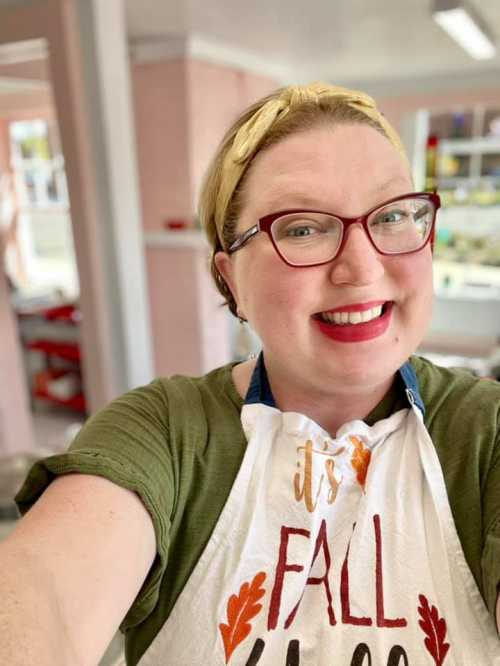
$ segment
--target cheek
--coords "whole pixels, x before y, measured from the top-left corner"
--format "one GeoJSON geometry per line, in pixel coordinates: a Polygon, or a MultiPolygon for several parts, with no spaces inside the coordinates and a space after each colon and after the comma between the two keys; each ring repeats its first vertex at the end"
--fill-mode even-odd
{"type": "Polygon", "coordinates": [[[401,304],[399,315],[408,334],[413,333],[416,339],[420,340],[429,325],[432,313],[433,291],[432,257],[430,252],[425,252],[411,256],[397,258],[392,275],[400,289],[401,304]]]}
{"type": "Polygon", "coordinates": [[[432,262],[432,257],[430,252],[423,252],[418,254],[399,257],[395,257],[389,268],[392,278],[400,288],[402,299],[417,299],[423,301],[432,300],[433,285],[432,262]]]}
{"type": "Polygon", "coordinates": [[[252,320],[255,325],[266,326],[285,326],[293,318],[295,313],[303,318],[304,312],[311,298],[311,290],[309,286],[309,281],[304,282],[304,276],[300,270],[291,268],[273,257],[249,257],[238,266],[237,276],[239,297],[239,302],[248,317],[252,320]]]}

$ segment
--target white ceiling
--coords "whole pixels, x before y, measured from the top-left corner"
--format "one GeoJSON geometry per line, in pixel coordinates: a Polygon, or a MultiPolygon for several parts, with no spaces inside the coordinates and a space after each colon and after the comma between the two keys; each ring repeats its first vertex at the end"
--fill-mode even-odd
{"type": "MultiPolygon", "coordinates": [[[[495,58],[487,61],[474,61],[432,21],[430,10],[433,0],[305,0],[124,0],[127,32],[130,42],[145,46],[159,44],[164,53],[184,52],[196,57],[241,67],[272,77],[283,83],[307,81],[321,79],[362,88],[375,94],[396,94],[405,92],[438,91],[448,88],[500,87],[500,5],[500,0],[472,0],[496,37],[499,51],[495,58]]],[[[40,49],[40,44],[24,44],[26,52],[23,59],[29,59],[29,49],[40,49]]],[[[7,47],[2,48],[2,62],[9,62],[7,47]]],[[[17,81],[13,84],[20,93],[21,82],[17,81]]],[[[0,88],[0,93],[7,93],[6,87],[7,83],[0,88]]],[[[15,55],[19,56],[19,43],[15,55]]]]}
{"type": "MultiPolygon", "coordinates": [[[[125,0],[127,28],[130,38],[190,35],[195,44],[194,53],[253,67],[285,81],[300,82],[313,79],[325,79],[341,83],[376,83],[382,85],[395,81],[406,87],[424,85],[430,77],[438,82],[469,78],[472,82],[487,79],[491,85],[496,76],[500,87],[500,54],[490,61],[474,61],[434,23],[430,15],[431,0],[288,0],[129,0],[125,0]]],[[[490,26],[500,46],[500,0],[472,0],[490,26]]]]}

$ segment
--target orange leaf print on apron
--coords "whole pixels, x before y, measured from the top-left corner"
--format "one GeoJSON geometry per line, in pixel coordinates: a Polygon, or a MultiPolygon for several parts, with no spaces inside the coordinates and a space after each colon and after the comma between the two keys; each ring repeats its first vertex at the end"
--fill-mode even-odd
{"type": "Polygon", "coordinates": [[[226,664],[228,663],[235,648],[248,636],[251,631],[251,626],[250,621],[259,613],[262,608],[262,604],[256,603],[265,595],[265,589],[261,587],[266,577],[265,572],[259,572],[253,579],[251,585],[247,582],[243,583],[240,589],[238,596],[233,594],[229,599],[227,606],[227,624],[220,623],[219,628],[222,636],[224,647],[226,664]]]}
{"type": "Polygon", "coordinates": [[[350,436],[350,440],[354,447],[353,455],[351,461],[352,466],[356,472],[357,481],[364,490],[365,488],[366,477],[371,457],[371,451],[363,445],[362,441],[357,436],[350,436]]]}

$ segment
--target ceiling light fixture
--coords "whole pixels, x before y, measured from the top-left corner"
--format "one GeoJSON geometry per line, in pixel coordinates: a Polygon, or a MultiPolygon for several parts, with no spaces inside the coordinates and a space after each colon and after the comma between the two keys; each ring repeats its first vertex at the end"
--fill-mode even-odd
{"type": "Polygon", "coordinates": [[[471,6],[466,4],[466,0],[434,0],[432,13],[435,21],[466,51],[474,58],[479,60],[492,58],[496,53],[496,47],[494,38],[484,20],[471,6]]]}

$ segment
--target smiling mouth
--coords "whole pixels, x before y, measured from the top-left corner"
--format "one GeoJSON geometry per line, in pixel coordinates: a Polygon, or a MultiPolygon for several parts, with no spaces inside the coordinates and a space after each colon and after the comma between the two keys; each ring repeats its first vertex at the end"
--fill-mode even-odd
{"type": "Polygon", "coordinates": [[[339,326],[349,326],[362,324],[370,322],[380,318],[386,313],[388,308],[392,304],[391,300],[384,303],[365,310],[346,311],[338,310],[334,312],[328,311],[317,313],[314,318],[324,323],[339,326]]]}

